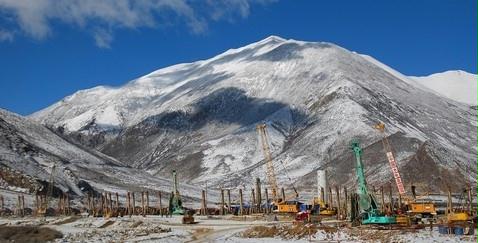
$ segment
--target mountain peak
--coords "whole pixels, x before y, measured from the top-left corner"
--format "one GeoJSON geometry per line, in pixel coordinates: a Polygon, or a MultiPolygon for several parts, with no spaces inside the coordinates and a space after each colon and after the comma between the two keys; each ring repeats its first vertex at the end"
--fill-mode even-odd
{"type": "Polygon", "coordinates": [[[477,105],[477,75],[461,70],[451,70],[420,77],[410,77],[418,83],[446,97],[466,104],[473,105],[477,105]]]}
{"type": "Polygon", "coordinates": [[[262,43],[267,42],[283,42],[287,41],[287,40],[279,36],[273,35],[271,35],[260,41],[258,41],[262,43]]]}

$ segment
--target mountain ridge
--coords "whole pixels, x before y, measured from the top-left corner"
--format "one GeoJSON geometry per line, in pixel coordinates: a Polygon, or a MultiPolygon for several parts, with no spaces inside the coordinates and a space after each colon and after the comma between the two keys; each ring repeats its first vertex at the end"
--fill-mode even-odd
{"type": "Polygon", "coordinates": [[[352,137],[358,137],[373,153],[370,170],[379,171],[370,180],[381,184],[391,176],[382,149],[375,144],[383,137],[372,126],[379,121],[386,123],[388,137],[396,137],[397,160],[401,167],[421,170],[413,159],[418,153],[439,174],[420,179],[410,175],[411,180],[438,180],[442,171],[450,171],[468,181],[476,182],[473,171],[476,167],[476,147],[469,146],[476,143],[476,137],[470,135],[469,131],[476,131],[476,109],[420,87],[412,80],[383,64],[330,43],[288,40],[272,37],[243,47],[229,50],[210,59],[163,68],[134,80],[99,99],[105,92],[104,88],[82,92],[76,98],[72,96],[64,103],[58,103],[31,117],[56,130],[68,125],[65,129],[67,136],[154,175],[168,175],[173,168],[182,169],[188,183],[203,184],[207,181],[219,187],[247,185],[255,177],[264,175],[262,152],[259,146],[255,125],[260,122],[267,122],[276,167],[289,173],[291,178],[283,173],[278,175],[280,182],[300,182],[302,177],[325,165],[342,177],[335,179],[337,183],[351,183],[353,167],[342,154],[349,154],[348,143],[352,137]],[[108,120],[111,109],[115,112],[118,126],[105,128],[103,122],[108,120]]]}

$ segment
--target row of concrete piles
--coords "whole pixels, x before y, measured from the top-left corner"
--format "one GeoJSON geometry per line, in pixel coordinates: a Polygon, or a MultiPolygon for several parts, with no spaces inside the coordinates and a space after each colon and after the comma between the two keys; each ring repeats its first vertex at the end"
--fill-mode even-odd
{"type": "MultiPolygon", "coordinates": [[[[231,189],[220,189],[220,193],[219,214],[223,215],[227,214],[248,215],[258,213],[271,214],[272,210],[270,202],[269,192],[267,188],[261,189],[260,179],[256,177],[256,183],[255,188],[251,188],[248,206],[250,207],[245,208],[244,194],[243,189],[238,189],[238,201],[234,203],[238,209],[234,210],[232,207],[231,194],[231,189]]],[[[329,208],[334,208],[337,212],[336,217],[340,220],[345,220],[352,210],[350,204],[351,198],[355,193],[349,194],[347,187],[340,188],[338,185],[333,187],[327,187],[328,193],[324,193],[324,187],[319,195],[322,195],[321,200],[325,202],[329,208]],[[326,198],[322,197],[327,194],[326,198]]],[[[400,196],[397,198],[393,198],[392,192],[393,192],[391,183],[386,186],[380,186],[378,191],[376,187],[372,187],[372,193],[377,196],[377,193],[379,193],[381,211],[387,214],[391,214],[396,209],[402,208],[403,204],[400,196]],[[388,195],[384,194],[386,189],[388,191],[388,195]]],[[[206,191],[202,189],[202,195],[201,208],[199,212],[201,215],[216,214],[215,209],[211,209],[207,207],[206,191]]],[[[286,199],[284,187],[281,191],[280,195],[282,200],[286,199]]]]}
{"type": "Polygon", "coordinates": [[[144,191],[140,193],[140,203],[137,204],[138,200],[136,199],[137,193],[133,192],[127,192],[125,196],[125,202],[123,206],[121,205],[118,193],[105,192],[97,196],[87,195],[87,199],[86,206],[89,214],[98,217],[111,217],[139,215],[145,216],[148,215],[160,215],[162,216],[170,214],[169,207],[163,207],[162,200],[162,193],[157,191],[157,203],[156,207],[150,207],[150,191],[144,191]]]}
{"type": "MultiPolygon", "coordinates": [[[[137,203],[136,196],[139,193],[127,192],[125,196],[125,200],[124,204],[120,203],[119,193],[104,192],[95,196],[88,194],[86,198],[85,208],[89,215],[96,216],[111,217],[124,216],[156,214],[157,215],[169,215],[169,206],[163,208],[162,201],[162,193],[157,191],[157,198],[158,202],[156,207],[150,207],[150,191],[139,192],[141,196],[140,203],[137,203]]],[[[5,207],[5,198],[0,194],[0,214],[4,216],[10,216],[12,215],[22,217],[27,215],[40,216],[40,212],[43,207],[43,213],[41,216],[68,215],[81,212],[79,210],[71,208],[69,195],[65,193],[55,200],[57,200],[57,204],[53,205],[47,201],[47,197],[44,195],[35,195],[33,206],[33,208],[29,208],[25,207],[25,196],[21,194],[17,195],[17,200],[13,211],[5,207]]]]}
{"type": "MultiPolygon", "coordinates": [[[[239,202],[233,203],[238,205],[237,211],[234,210],[232,206],[231,195],[231,189],[220,189],[220,193],[219,214],[223,215],[228,214],[247,215],[259,213],[263,213],[267,214],[272,213],[272,209],[270,200],[269,196],[269,192],[267,188],[261,189],[261,183],[259,178],[256,178],[255,188],[251,188],[250,199],[249,207],[246,208],[244,198],[243,189],[238,189],[239,198],[239,202]]],[[[206,191],[202,190],[201,208],[199,211],[200,215],[216,214],[216,210],[208,208],[207,204],[206,195],[206,191]]],[[[282,200],[286,200],[285,192],[284,188],[281,188],[281,196],[282,200]]]]}
{"type": "MultiPolygon", "coordinates": [[[[46,195],[35,195],[34,201],[33,208],[26,207],[25,198],[24,194],[20,194],[16,196],[16,201],[14,210],[9,209],[5,207],[5,198],[0,194],[0,211],[2,215],[13,215],[21,217],[28,215],[38,216],[41,207],[45,207],[47,199],[46,195]]],[[[55,210],[53,208],[54,214],[67,215],[71,214],[72,209],[70,206],[70,202],[68,194],[62,194],[58,199],[58,204],[55,210]]],[[[46,212],[48,209],[45,209],[46,212]]]]}

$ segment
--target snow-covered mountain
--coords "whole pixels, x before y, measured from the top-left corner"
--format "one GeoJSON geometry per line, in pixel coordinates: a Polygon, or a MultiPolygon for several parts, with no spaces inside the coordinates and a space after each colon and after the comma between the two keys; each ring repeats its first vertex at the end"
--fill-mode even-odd
{"type": "MultiPolygon", "coordinates": [[[[101,153],[67,141],[45,127],[28,119],[2,109],[0,109],[0,159],[1,175],[0,184],[2,188],[16,191],[34,193],[38,191],[45,192],[52,172],[53,165],[55,165],[54,176],[55,196],[61,191],[69,193],[74,196],[83,196],[87,193],[110,192],[121,192],[122,197],[127,190],[136,192],[144,190],[170,192],[172,189],[170,180],[151,175],[143,171],[126,166],[117,160],[101,153]]],[[[182,189],[188,192],[189,196],[197,199],[201,196],[194,187],[182,184],[182,189]]],[[[216,195],[213,191],[211,197],[216,195]]]]}
{"type": "Polygon", "coordinates": [[[477,90],[478,76],[464,71],[458,70],[452,70],[454,71],[449,71],[438,73],[423,77],[410,77],[418,83],[438,93],[443,95],[448,98],[471,105],[477,106],[478,101],[477,90]]]}
{"type": "Polygon", "coordinates": [[[163,68],[118,87],[99,87],[80,91],[43,110],[33,114],[31,118],[64,133],[71,139],[95,148],[133,167],[145,170],[154,175],[167,175],[174,169],[183,171],[183,179],[194,184],[232,187],[251,186],[254,177],[264,178],[264,161],[255,127],[258,122],[267,122],[276,169],[281,185],[287,186],[293,182],[304,189],[315,188],[314,171],[318,168],[328,168],[331,181],[340,185],[353,183],[354,176],[352,154],[348,146],[352,138],[360,138],[365,149],[365,163],[370,182],[377,184],[389,182],[392,178],[380,140],[382,136],[372,126],[380,121],[384,122],[405,180],[443,188],[447,184],[458,187],[465,181],[476,183],[476,150],[477,112],[476,108],[446,98],[421,86],[414,81],[370,57],[355,53],[330,43],[287,40],[272,36],[258,42],[236,49],[232,49],[210,59],[163,68]]]}

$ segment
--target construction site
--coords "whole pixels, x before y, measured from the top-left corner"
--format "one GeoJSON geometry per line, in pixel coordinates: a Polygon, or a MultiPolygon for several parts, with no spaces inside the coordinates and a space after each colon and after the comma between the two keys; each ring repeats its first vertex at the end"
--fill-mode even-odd
{"type": "MultiPolygon", "coordinates": [[[[355,187],[346,187],[328,183],[334,176],[324,168],[316,171],[317,184],[315,192],[302,194],[294,184],[280,185],[275,175],[288,172],[275,168],[266,123],[259,123],[256,128],[267,172],[262,178],[257,178],[248,187],[224,188],[205,188],[198,185],[197,190],[201,192],[201,201],[191,200],[181,190],[177,175],[180,171],[173,170],[171,177],[172,191],[104,191],[97,193],[90,193],[85,197],[70,198],[70,194],[57,190],[53,175],[44,189],[34,193],[20,193],[3,189],[0,192],[0,242],[42,242],[47,241],[70,242],[269,242],[405,242],[413,241],[434,242],[476,242],[477,214],[476,188],[471,185],[463,185],[463,190],[444,193],[427,192],[419,195],[420,188],[402,179],[395,158],[393,148],[385,135],[382,140],[383,154],[387,159],[393,175],[388,184],[368,185],[365,170],[363,153],[359,139],[351,139],[349,149],[354,159],[355,187]],[[217,192],[217,197],[208,196],[217,192]]],[[[379,122],[374,128],[384,134],[386,126],[379,122]]],[[[6,172],[2,171],[2,180],[8,180],[6,172]]],[[[55,173],[55,165],[51,169],[51,176],[55,173]]]]}

